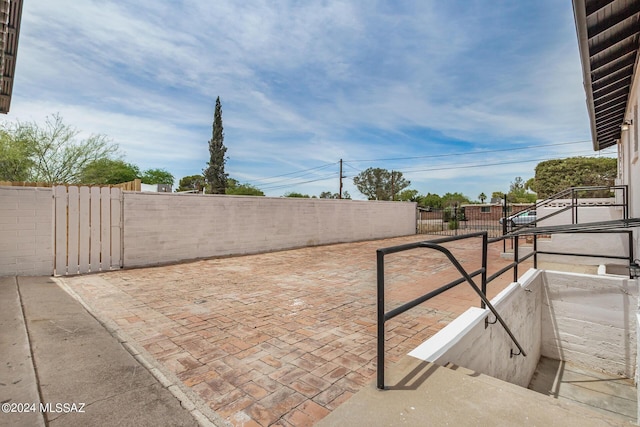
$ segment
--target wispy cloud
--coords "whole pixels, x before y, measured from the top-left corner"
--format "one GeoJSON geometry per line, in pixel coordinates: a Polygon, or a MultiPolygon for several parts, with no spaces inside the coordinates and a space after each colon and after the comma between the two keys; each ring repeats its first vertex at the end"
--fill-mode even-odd
{"type": "MultiPolygon", "coordinates": [[[[345,160],[406,157],[517,146],[527,146],[590,139],[570,2],[559,4],[555,1],[525,2],[488,1],[414,2],[361,1],[297,2],[287,0],[242,2],[193,0],[100,2],[92,0],[29,0],[24,7],[12,110],[7,119],[40,120],[58,111],[66,121],[87,133],[104,133],[120,145],[128,160],[143,168],[165,167],[177,177],[199,173],[206,165],[215,96],[221,96],[228,159],[227,170],[234,177],[266,187],[268,195],[280,195],[289,190],[312,194],[337,189],[337,170],[325,169],[277,184],[263,178],[345,160]],[[326,180],[294,185],[316,179],[326,180]]],[[[514,176],[532,177],[534,164],[514,163],[492,168],[455,168],[427,171],[446,160],[350,163],[349,176],[369,166],[403,169],[421,192],[461,191],[471,196],[507,188],[514,176]]],[[[514,162],[536,157],[536,151],[516,151],[499,155],[514,162]]],[[[572,151],[562,146],[548,148],[544,155],[561,157],[572,151]]],[[[478,154],[476,161],[488,163],[490,157],[478,154]]],[[[358,192],[347,179],[347,189],[355,196],[358,192]]]]}

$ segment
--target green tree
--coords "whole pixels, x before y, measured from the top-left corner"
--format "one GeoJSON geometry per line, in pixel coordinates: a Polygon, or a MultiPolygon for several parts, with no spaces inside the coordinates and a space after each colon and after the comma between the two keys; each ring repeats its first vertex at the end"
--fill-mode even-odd
{"type": "Polygon", "coordinates": [[[71,126],[65,124],[59,114],[46,118],[44,126],[34,122],[19,123],[15,125],[5,126],[6,136],[14,140],[6,146],[13,147],[22,147],[22,153],[28,153],[29,167],[28,180],[50,183],[79,183],[81,172],[90,164],[98,160],[111,158],[117,154],[118,146],[109,142],[105,135],[91,135],[87,138],[81,140],[77,138],[79,131],[71,126]]]}
{"type": "Polygon", "coordinates": [[[143,172],[141,179],[143,184],[162,184],[173,185],[174,179],[173,175],[164,169],[159,169],[148,169],[143,172]]]}
{"type": "Polygon", "coordinates": [[[309,198],[311,197],[307,194],[304,194],[296,192],[289,192],[284,194],[284,197],[295,198],[309,198]]]}
{"type": "Polygon", "coordinates": [[[419,197],[418,192],[418,190],[410,189],[406,189],[401,192],[397,195],[396,200],[403,201],[417,202],[419,197]]]}
{"type": "Polygon", "coordinates": [[[225,194],[226,191],[228,174],[225,173],[226,153],[227,149],[224,145],[224,136],[222,120],[222,110],[219,95],[216,100],[213,125],[212,128],[212,137],[209,143],[210,161],[207,163],[208,167],[203,170],[205,181],[209,187],[212,194],[225,194]]]}
{"type": "Polygon", "coordinates": [[[505,193],[501,191],[494,191],[493,193],[492,191],[491,200],[494,201],[496,200],[501,201],[504,197],[505,193]]]}
{"type": "Polygon", "coordinates": [[[0,180],[9,181],[25,181],[29,180],[31,170],[34,164],[32,157],[32,151],[24,140],[14,137],[10,128],[0,129],[0,180]]]}
{"type": "Polygon", "coordinates": [[[119,159],[115,160],[106,158],[94,161],[87,165],[81,172],[79,176],[79,182],[85,184],[117,184],[132,181],[140,177],[140,171],[137,166],[119,159]]]}
{"type": "Polygon", "coordinates": [[[243,184],[235,179],[231,178],[227,178],[227,186],[225,194],[230,195],[237,195],[260,196],[264,196],[264,194],[261,190],[254,186],[245,183],[243,184]]]}
{"type": "Polygon", "coordinates": [[[507,198],[509,202],[516,203],[535,203],[537,197],[536,194],[527,191],[526,189],[527,183],[530,181],[525,182],[522,178],[518,176],[514,180],[510,185],[509,191],[507,194],[507,198]]]}
{"type": "MultiPolygon", "coordinates": [[[[320,193],[319,198],[330,199],[339,199],[339,193],[332,193],[329,191],[325,191],[320,193]]],[[[345,191],[344,190],[342,197],[342,199],[351,199],[349,192],[345,191]]]]}
{"type": "Polygon", "coordinates": [[[202,175],[191,175],[193,176],[188,176],[181,178],[179,182],[179,186],[176,190],[177,192],[194,191],[201,192],[205,185],[204,178],[202,175]]]}
{"type": "MultiPolygon", "coordinates": [[[[532,185],[532,190],[536,192],[539,198],[546,198],[570,187],[587,186],[610,186],[614,184],[617,173],[617,160],[614,158],[569,157],[571,158],[544,161],[538,164],[535,169],[535,179],[532,185]]],[[[591,193],[590,197],[605,197],[609,195],[609,191],[603,191],[598,194],[591,193]]]]}
{"type": "Polygon", "coordinates": [[[486,194],[483,192],[481,192],[478,196],[478,198],[483,205],[484,203],[487,198],[486,194]]]}
{"type": "Polygon", "coordinates": [[[442,207],[459,206],[462,204],[469,204],[470,202],[469,198],[463,194],[458,192],[452,193],[447,192],[442,197],[442,207]]]}
{"type": "Polygon", "coordinates": [[[419,197],[419,205],[422,207],[429,207],[437,209],[442,208],[443,204],[442,198],[438,194],[432,193],[427,193],[429,194],[419,197]]]}
{"type": "Polygon", "coordinates": [[[390,171],[380,168],[368,168],[353,178],[353,181],[359,191],[370,200],[395,200],[397,194],[406,188],[410,185],[410,181],[403,178],[402,172],[394,171],[390,171]]]}

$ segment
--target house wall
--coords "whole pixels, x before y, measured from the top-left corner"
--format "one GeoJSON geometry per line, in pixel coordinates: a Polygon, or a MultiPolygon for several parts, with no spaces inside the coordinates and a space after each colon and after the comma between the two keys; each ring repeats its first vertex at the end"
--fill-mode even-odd
{"type": "MultiPolygon", "coordinates": [[[[618,183],[628,185],[629,191],[629,216],[632,218],[640,218],[640,184],[640,164],[639,158],[640,144],[640,119],[638,111],[638,103],[640,88],[640,74],[635,71],[627,105],[627,110],[624,117],[625,120],[631,120],[632,123],[628,130],[622,131],[618,146],[618,183]]],[[[635,238],[635,257],[640,259],[640,245],[637,230],[634,230],[635,238]]]]}
{"type": "Polygon", "coordinates": [[[493,205],[487,204],[474,205],[461,205],[464,207],[466,216],[474,220],[495,221],[499,221],[502,216],[503,206],[494,204],[493,205]],[[482,208],[489,208],[489,212],[482,212],[482,208]]]}
{"type": "Polygon", "coordinates": [[[544,277],[543,305],[541,322],[542,328],[542,339],[541,354],[547,357],[568,362],[614,374],[634,378],[636,367],[636,318],[638,294],[638,282],[630,279],[546,271],[544,277]]]}
{"type": "Polygon", "coordinates": [[[15,187],[0,187],[0,276],[19,275],[53,275],[53,200],[51,188],[15,187]]]}
{"type": "Polygon", "coordinates": [[[416,204],[407,202],[382,202],[326,199],[278,198],[209,195],[124,193],[124,266],[140,266],[216,256],[244,254],[334,243],[374,239],[415,234],[416,204]]]}

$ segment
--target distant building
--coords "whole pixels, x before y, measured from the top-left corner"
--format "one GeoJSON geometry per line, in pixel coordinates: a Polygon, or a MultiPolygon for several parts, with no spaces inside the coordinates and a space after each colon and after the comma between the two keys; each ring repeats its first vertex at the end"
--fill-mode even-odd
{"type": "Polygon", "coordinates": [[[172,191],[172,186],[167,184],[143,184],[145,183],[141,184],[141,190],[139,191],[146,192],[164,192],[171,193],[172,191]]]}

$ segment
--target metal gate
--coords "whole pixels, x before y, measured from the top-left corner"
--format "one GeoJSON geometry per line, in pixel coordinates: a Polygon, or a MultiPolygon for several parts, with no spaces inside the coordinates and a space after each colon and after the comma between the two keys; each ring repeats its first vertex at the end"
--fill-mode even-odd
{"type": "Polygon", "coordinates": [[[122,220],[123,214],[122,191],[118,188],[107,187],[69,186],[54,186],[54,206],[55,248],[54,275],[70,275],[114,269],[122,268],[122,220]]]}

